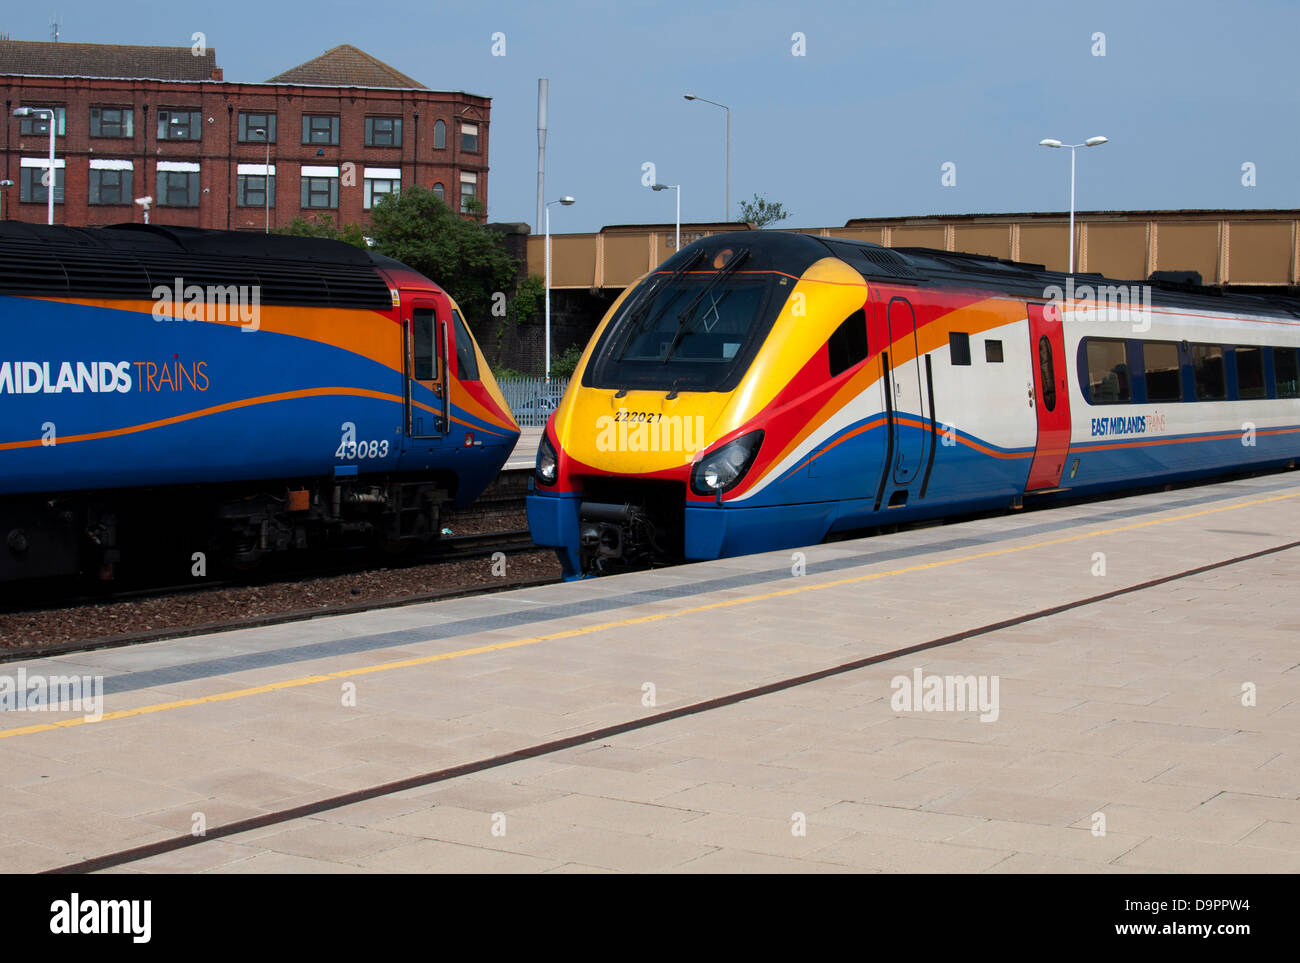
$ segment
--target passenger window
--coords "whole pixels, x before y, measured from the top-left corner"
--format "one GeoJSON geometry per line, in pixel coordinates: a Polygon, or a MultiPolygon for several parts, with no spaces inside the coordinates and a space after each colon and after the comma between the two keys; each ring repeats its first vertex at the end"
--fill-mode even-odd
{"type": "Polygon", "coordinates": [[[452,313],[454,325],[456,344],[457,370],[458,377],[462,380],[477,381],[479,377],[476,354],[473,339],[459,312],[453,309],[452,313]]]}
{"type": "Polygon", "coordinates": [[[1131,401],[1131,379],[1126,357],[1126,343],[1122,341],[1098,340],[1089,340],[1086,347],[1089,385],[1089,401],[1093,404],[1107,404],[1126,403],[1131,401]]]}
{"type": "Polygon", "coordinates": [[[1197,400],[1226,400],[1227,396],[1224,363],[1224,354],[1222,346],[1198,344],[1191,348],[1197,400]]]}
{"type": "Polygon", "coordinates": [[[1267,395],[1265,382],[1262,349],[1254,346],[1237,346],[1234,351],[1235,357],[1239,399],[1263,399],[1267,395]]]}
{"type": "Polygon", "coordinates": [[[969,333],[950,331],[949,340],[951,364],[955,366],[971,366],[970,339],[969,333]]]}
{"type": "Polygon", "coordinates": [[[1300,398],[1300,351],[1295,348],[1273,348],[1277,393],[1278,398],[1300,398]]]}
{"type": "Polygon", "coordinates": [[[1177,345],[1172,343],[1144,342],[1143,347],[1144,365],[1148,402],[1182,402],[1182,369],[1177,345]]]}
{"type": "Polygon", "coordinates": [[[848,370],[868,357],[868,347],[865,311],[860,308],[848,317],[831,336],[828,343],[829,369],[832,378],[848,370]]]}
{"type": "Polygon", "coordinates": [[[985,345],[986,361],[992,363],[1001,363],[1004,361],[1002,340],[985,340],[985,345]]]}
{"type": "Polygon", "coordinates": [[[1056,392],[1053,354],[1049,338],[1043,334],[1039,339],[1038,348],[1040,371],[1040,378],[1042,386],[1042,398],[1045,409],[1049,412],[1054,411],[1056,400],[1056,392]]]}

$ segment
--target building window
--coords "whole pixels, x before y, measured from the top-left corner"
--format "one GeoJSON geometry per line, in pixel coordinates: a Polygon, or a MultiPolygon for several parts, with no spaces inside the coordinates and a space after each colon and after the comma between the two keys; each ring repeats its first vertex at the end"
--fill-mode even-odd
{"type": "Polygon", "coordinates": [[[1197,400],[1227,400],[1223,347],[1219,345],[1196,344],[1191,348],[1197,400]]]}
{"type": "Polygon", "coordinates": [[[1295,348],[1273,348],[1277,394],[1277,398],[1300,398],[1300,351],[1295,348]]]}
{"type": "Polygon", "coordinates": [[[436,182],[433,186],[433,193],[439,200],[445,203],[445,186],[440,182],[436,182]]]}
{"type": "Polygon", "coordinates": [[[366,117],[365,122],[365,146],[372,147],[400,147],[402,143],[402,119],[395,117],[366,117]]]}
{"type": "Polygon", "coordinates": [[[301,207],[305,209],[333,209],[338,207],[338,190],[339,180],[338,176],[308,175],[304,172],[301,182],[301,207]]]}
{"type": "Polygon", "coordinates": [[[159,206],[180,207],[197,207],[199,202],[199,175],[198,164],[185,164],[173,162],[160,162],[157,174],[156,202],[159,206]]]}
{"type": "Polygon", "coordinates": [[[302,115],[302,143],[316,145],[337,145],[339,141],[339,117],[335,115],[302,115]]]}
{"type": "Polygon", "coordinates": [[[108,162],[116,165],[111,168],[102,168],[92,167],[89,172],[89,205],[129,205],[133,202],[132,189],[133,173],[129,162],[108,162]]]}
{"type": "Polygon", "coordinates": [[[159,110],[157,116],[157,139],[161,141],[169,140],[180,141],[196,141],[201,139],[202,124],[200,112],[184,110],[159,110]]]}
{"type": "MultiPolygon", "coordinates": [[[[48,197],[45,179],[48,169],[48,159],[21,158],[20,201],[25,202],[48,204],[48,197]]],[[[56,160],[56,168],[54,198],[56,204],[64,204],[64,169],[61,160],[56,160]]]]}
{"type": "Polygon", "coordinates": [[[1263,354],[1262,348],[1251,346],[1239,346],[1234,350],[1235,357],[1239,399],[1264,399],[1267,395],[1264,373],[1263,354]]]}
{"type": "Polygon", "coordinates": [[[239,112],[239,138],[240,142],[271,143],[276,143],[276,113],[257,113],[239,112]]]}
{"type": "Polygon", "coordinates": [[[388,194],[397,194],[400,190],[400,178],[376,178],[366,177],[364,183],[364,209],[369,210],[383,197],[388,194]]]}
{"type": "Polygon", "coordinates": [[[467,124],[462,124],[461,129],[461,149],[468,152],[478,152],[478,129],[477,125],[467,124]]]}
{"type": "Polygon", "coordinates": [[[276,179],[273,170],[269,177],[263,173],[237,175],[237,205],[243,207],[275,207],[275,185],[276,179]],[[269,190],[269,205],[267,194],[269,190]]]}
{"type": "Polygon", "coordinates": [[[462,172],[460,176],[461,184],[461,198],[460,209],[461,213],[469,213],[471,209],[470,202],[477,199],[477,174],[472,172],[462,172]]]}
{"type": "Polygon", "coordinates": [[[1126,354],[1126,345],[1125,341],[1089,339],[1086,346],[1089,384],[1089,402],[1094,405],[1124,403],[1131,401],[1131,379],[1126,354]]]}
{"type": "Polygon", "coordinates": [[[123,138],[133,136],[133,110],[129,108],[105,107],[91,107],[90,112],[90,137],[123,138]]]}
{"type": "MultiPolygon", "coordinates": [[[[49,118],[45,115],[22,117],[20,123],[20,134],[26,136],[49,136],[49,118]]],[[[35,108],[51,109],[55,112],[56,128],[56,137],[64,136],[66,132],[66,108],[62,106],[42,105],[25,105],[35,108]]]]}
{"type": "Polygon", "coordinates": [[[446,148],[446,125],[444,121],[438,119],[434,126],[433,147],[440,150],[446,148]]]}
{"type": "Polygon", "coordinates": [[[1182,402],[1182,369],[1177,345],[1172,343],[1144,342],[1142,347],[1147,396],[1147,402],[1182,402]]]}
{"type": "Polygon", "coordinates": [[[955,366],[968,366],[972,365],[970,349],[970,337],[968,333],[953,331],[949,333],[950,363],[955,366]]]}

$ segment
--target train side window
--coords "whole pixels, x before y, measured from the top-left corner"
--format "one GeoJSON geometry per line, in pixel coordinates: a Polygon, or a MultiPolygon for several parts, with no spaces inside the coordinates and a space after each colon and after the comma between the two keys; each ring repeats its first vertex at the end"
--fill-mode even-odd
{"type": "Polygon", "coordinates": [[[955,366],[971,366],[970,337],[968,333],[954,331],[949,334],[950,358],[951,364],[955,366]]]}
{"type": "Polygon", "coordinates": [[[1042,398],[1045,409],[1049,412],[1054,411],[1056,400],[1056,382],[1054,368],[1053,352],[1049,338],[1045,334],[1039,338],[1038,349],[1040,368],[1040,380],[1042,387],[1042,398]]]}
{"type": "Polygon", "coordinates": [[[1147,402],[1182,402],[1182,369],[1177,345],[1172,343],[1144,342],[1142,346],[1147,394],[1147,402]]]}
{"type": "Polygon", "coordinates": [[[1002,340],[984,340],[985,347],[986,361],[990,363],[1002,363],[1004,360],[1002,340]]]}
{"type": "Polygon", "coordinates": [[[1132,401],[1130,372],[1126,355],[1126,345],[1125,341],[1090,339],[1086,345],[1089,385],[1089,400],[1092,405],[1126,403],[1132,401]]]}
{"type": "Polygon", "coordinates": [[[1277,391],[1277,398],[1300,398],[1300,351],[1295,348],[1275,348],[1273,350],[1277,391]]]}
{"type": "Polygon", "coordinates": [[[456,343],[457,375],[461,380],[478,381],[479,377],[476,355],[472,338],[459,312],[453,309],[452,313],[456,343]]]}
{"type": "Polygon", "coordinates": [[[828,341],[828,352],[830,377],[834,378],[867,358],[869,354],[864,310],[860,308],[839,325],[828,341]]]}
{"type": "Polygon", "coordinates": [[[417,308],[412,311],[413,367],[413,376],[415,380],[428,382],[438,380],[435,364],[436,353],[434,345],[435,323],[435,313],[433,309],[417,308]]]}
{"type": "Polygon", "coordinates": [[[1256,346],[1237,346],[1234,350],[1239,399],[1264,399],[1267,394],[1264,374],[1263,353],[1262,349],[1256,346]]]}
{"type": "Polygon", "coordinates": [[[1191,349],[1197,400],[1226,400],[1227,396],[1224,361],[1224,353],[1222,345],[1194,344],[1191,349]]]}

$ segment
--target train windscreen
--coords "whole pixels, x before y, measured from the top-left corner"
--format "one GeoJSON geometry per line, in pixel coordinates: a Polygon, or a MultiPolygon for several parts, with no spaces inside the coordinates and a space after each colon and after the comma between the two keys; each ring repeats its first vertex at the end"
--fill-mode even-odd
{"type": "Polygon", "coordinates": [[[674,391],[732,391],[748,367],[794,285],[788,276],[769,273],[743,273],[739,270],[747,252],[741,251],[715,271],[661,274],[650,277],[628,298],[607,327],[593,353],[582,382],[589,387],[674,391]]]}

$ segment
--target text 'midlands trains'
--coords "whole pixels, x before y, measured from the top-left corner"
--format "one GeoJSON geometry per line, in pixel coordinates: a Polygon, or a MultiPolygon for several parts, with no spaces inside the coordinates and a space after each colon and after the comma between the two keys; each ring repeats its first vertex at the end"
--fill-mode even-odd
{"type": "Polygon", "coordinates": [[[816,543],[830,533],[938,515],[1005,507],[1030,494],[1098,492],[1255,466],[1285,465],[1300,455],[1300,302],[1293,298],[1215,293],[1185,285],[1120,285],[1093,275],[1068,276],[998,259],[775,232],[712,235],[685,248],[625,292],[598,327],[543,438],[527,514],[535,542],[556,547],[568,577],[615,570],[627,563],[713,558],[816,543]]]}
{"type": "Polygon", "coordinates": [[[217,552],[245,563],[273,550],[363,540],[399,545],[438,536],[441,511],[468,503],[496,476],[518,438],[518,429],[454,301],[439,286],[399,263],[332,240],[141,226],[87,229],[0,224],[0,524],[0,580],[108,569],[160,533],[201,532],[195,553],[217,552]]]}

